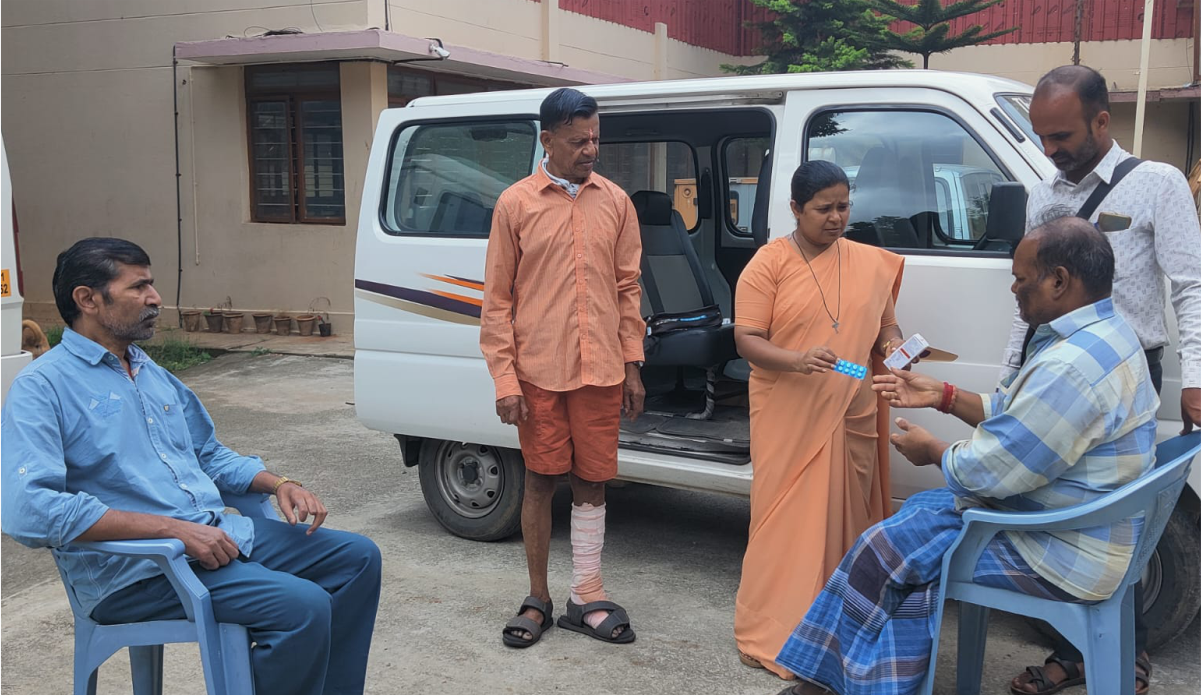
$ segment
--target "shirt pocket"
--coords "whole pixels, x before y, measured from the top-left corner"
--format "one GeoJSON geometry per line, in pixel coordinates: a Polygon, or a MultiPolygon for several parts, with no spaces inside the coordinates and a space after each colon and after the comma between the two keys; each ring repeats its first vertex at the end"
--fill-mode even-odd
{"type": "Polygon", "coordinates": [[[162,429],[166,434],[167,440],[175,447],[183,451],[191,451],[191,440],[185,415],[181,406],[173,401],[161,405],[158,416],[161,421],[162,429]]]}

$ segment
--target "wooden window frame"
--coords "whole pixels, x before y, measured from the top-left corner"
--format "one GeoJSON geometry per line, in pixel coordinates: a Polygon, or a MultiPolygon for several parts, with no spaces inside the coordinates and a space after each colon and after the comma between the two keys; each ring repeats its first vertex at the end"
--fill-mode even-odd
{"type": "MultiPolygon", "coordinates": [[[[304,166],[304,127],[300,112],[304,101],[335,100],[341,109],[340,74],[337,87],[310,89],[288,87],[272,88],[253,88],[252,83],[253,71],[288,72],[302,72],[331,67],[338,71],[338,64],[321,63],[316,65],[248,66],[244,71],[244,83],[246,106],[247,148],[249,173],[250,221],[258,223],[279,224],[346,225],[346,171],[344,158],[342,171],[343,193],[343,216],[336,218],[309,218],[307,212],[304,166]],[[258,170],[256,166],[254,130],[254,104],[281,101],[287,106],[285,111],[292,201],[287,217],[265,217],[259,214],[257,188],[258,170]]],[[[343,158],[345,153],[345,145],[343,139],[343,158]]]]}
{"type": "Polygon", "coordinates": [[[409,98],[388,94],[388,102],[389,108],[399,108],[405,106],[414,99],[440,95],[438,81],[442,79],[481,86],[480,92],[488,92],[491,85],[498,85],[511,86],[511,89],[517,90],[530,88],[535,86],[521,83],[490,79],[467,75],[426,71],[392,65],[388,67],[389,73],[394,72],[402,74],[417,75],[429,80],[432,94],[409,98]]]}

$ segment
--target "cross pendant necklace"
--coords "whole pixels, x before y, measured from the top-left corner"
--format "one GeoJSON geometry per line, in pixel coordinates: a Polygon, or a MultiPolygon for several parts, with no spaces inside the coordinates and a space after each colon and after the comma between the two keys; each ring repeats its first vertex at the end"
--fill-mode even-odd
{"type": "Polygon", "coordinates": [[[832,322],[832,327],[836,334],[839,333],[841,309],[841,280],[842,276],[841,267],[841,247],[837,240],[835,241],[836,251],[838,255],[837,259],[838,269],[838,297],[836,307],[836,313],[831,313],[828,307],[822,286],[818,280],[810,262],[796,237],[796,230],[790,238],[792,242],[800,253],[805,261],[819,291],[824,310],[832,322]]]}

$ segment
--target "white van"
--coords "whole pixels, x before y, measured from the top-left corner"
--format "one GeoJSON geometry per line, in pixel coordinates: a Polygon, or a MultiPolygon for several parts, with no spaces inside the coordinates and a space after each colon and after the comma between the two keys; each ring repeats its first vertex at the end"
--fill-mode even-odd
{"type": "Polygon", "coordinates": [[[8,162],[2,139],[0,141],[0,158],[2,162],[2,185],[0,189],[0,214],[2,218],[2,239],[0,253],[2,260],[0,271],[0,339],[0,406],[12,382],[23,367],[31,361],[32,357],[30,353],[22,350],[22,320],[23,302],[16,242],[16,234],[13,203],[8,162]]]}
{"type": "MultiPolygon", "coordinates": [[[[642,235],[681,243],[644,260],[644,313],[693,310],[712,301],[730,318],[736,278],[759,246],[794,229],[789,207],[791,173],[806,158],[833,160],[855,176],[850,238],[905,254],[906,268],[897,312],[902,327],[960,355],[957,362],[922,365],[923,372],[983,391],[993,389],[1013,316],[1010,250],[1023,229],[1025,190],[1054,172],[1026,120],[1031,87],[993,77],[925,71],[872,72],[739,77],[582,87],[601,104],[602,141],[597,171],[643,199],[666,198],[672,205],[645,206],[642,235]]],[[[380,114],[360,214],[355,275],[355,399],[358,417],[367,427],[396,435],[407,466],[418,466],[423,492],[432,514],[453,534],[482,541],[504,538],[518,530],[523,473],[516,431],[495,416],[493,385],[477,344],[485,255],[493,205],[504,188],[531,173],[541,157],[537,114],[548,89],[423,98],[380,114]]],[[[632,482],[748,496],[751,479],[746,384],[749,369],[720,329],[702,339],[704,357],[685,360],[670,350],[648,355],[644,375],[651,415],[623,428],[618,477],[632,482]],[[716,406],[708,419],[688,418],[706,407],[706,386],[715,388],[716,406]]],[[[1145,576],[1147,612],[1155,644],[1186,629],[1201,604],[1201,534],[1198,530],[1199,466],[1145,576]]],[[[897,500],[943,483],[937,467],[917,468],[895,454],[891,463],[893,494],[897,500]]],[[[1172,354],[1165,358],[1161,437],[1179,432],[1180,367],[1172,354]]],[[[909,416],[948,441],[968,436],[967,427],[930,411],[909,416]]]]}

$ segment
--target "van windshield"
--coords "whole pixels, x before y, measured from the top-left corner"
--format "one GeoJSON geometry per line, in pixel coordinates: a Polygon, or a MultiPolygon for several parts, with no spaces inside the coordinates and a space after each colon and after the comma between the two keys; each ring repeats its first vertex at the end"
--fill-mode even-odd
{"type": "Polygon", "coordinates": [[[996,94],[996,100],[1001,108],[1019,127],[1027,137],[1037,144],[1041,141],[1033,130],[1029,112],[1032,95],[1024,94],[996,94]]]}

